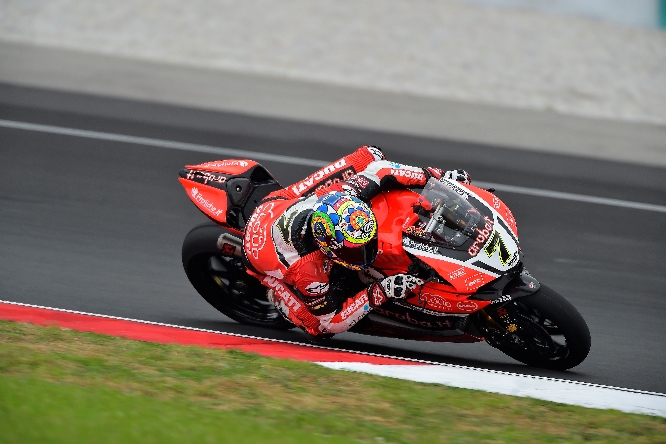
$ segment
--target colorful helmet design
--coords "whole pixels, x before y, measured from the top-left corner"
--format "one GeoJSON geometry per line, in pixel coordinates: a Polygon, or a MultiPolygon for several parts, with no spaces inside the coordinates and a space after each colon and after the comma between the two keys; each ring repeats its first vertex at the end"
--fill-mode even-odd
{"type": "Polygon", "coordinates": [[[319,198],[311,218],[311,225],[315,241],[321,250],[335,262],[348,268],[357,270],[367,266],[373,262],[376,256],[378,248],[377,233],[377,224],[374,214],[368,205],[355,197],[343,193],[335,192],[326,194],[319,198]]]}

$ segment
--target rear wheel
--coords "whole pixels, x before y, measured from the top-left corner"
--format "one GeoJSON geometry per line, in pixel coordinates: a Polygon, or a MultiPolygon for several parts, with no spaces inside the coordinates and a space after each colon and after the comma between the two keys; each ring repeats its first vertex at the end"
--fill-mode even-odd
{"type": "Polygon", "coordinates": [[[493,328],[489,329],[488,343],[514,359],[531,366],[560,370],[567,370],[580,364],[588,355],[591,345],[591,338],[587,324],[573,305],[552,289],[543,285],[536,293],[515,300],[502,307],[508,313],[502,317],[503,312],[499,309],[491,314],[505,329],[501,332],[493,328]]]}
{"type": "Polygon", "coordinates": [[[206,301],[223,314],[241,323],[279,329],[287,329],[295,327],[282,316],[268,299],[266,293],[267,289],[255,278],[247,273],[241,259],[235,256],[224,256],[217,246],[217,241],[220,235],[228,231],[214,224],[206,224],[194,228],[186,237],[183,243],[183,266],[188,278],[196,290],[206,301]]]}

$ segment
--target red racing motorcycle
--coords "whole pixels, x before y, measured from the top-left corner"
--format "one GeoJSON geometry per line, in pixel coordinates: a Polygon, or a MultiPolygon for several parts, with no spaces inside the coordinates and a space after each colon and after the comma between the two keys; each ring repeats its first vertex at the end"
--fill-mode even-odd
{"type": "MultiPolygon", "coordinates": [[[[356,333],[422,341],[447,342],[486,342],[511,357],[528,365],[559,370],[574,368],[587,357],[591,344],[588,326],[576,308],[558,293],[537,281],[524,267],[516,223],[511,211],[492,191],[444,179],[431,179],[420,193],[410,190],[394,190],[381,193],[370,202],[378,222],[379,252],[372,268],[389,276],[407,269],[425,281],[404,299],[392,300],[373,310],[350,330],[356,333]]],[[[267,299],[267,288],[246,272],[242,248],[243,230],[253,211],[265,196],[282,187],[264,167],[252,160],[232,159],[187,166],[180,173],[180,180],[192,202],[213,222],[192,228],[183,242],[182,261],[189,280],[202,297],[220,312],[241,323],[279,329],[294,328],[267,299]]],[[[334,294],[348,295],[364,289],[373,278],[372,271],[357,272],[335,265],[329,277],[334,294]]]]}

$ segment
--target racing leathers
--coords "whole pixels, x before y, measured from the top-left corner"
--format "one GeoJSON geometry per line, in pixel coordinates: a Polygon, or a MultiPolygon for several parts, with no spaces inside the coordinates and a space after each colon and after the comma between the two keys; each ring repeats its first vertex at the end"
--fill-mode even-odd
{"type": "MultiPolygon", "coordinates": [[[[313,336],[328,335],[344,332],[361,320],[372,308],[380,305],[390,298],[405,297],[409,290],[423,282],[407,274],[386,277],[375,270],[372,277],[367,269],[360,272],[368,286],[354,295],[333,296],[329,277],[334,264],[315,244],[309,222],[319,196],[332,192],[344,192],[368,202],[381,191],[394,187],[423,187],[430,177],[445,177],[458,178],[458,171],[445,172],[437,168],[419,168],[389,162],[378,147],[362,146],[353,153],[332,163],[297,183],[268,195],[257,207],[246,224],[243,244],[248,270],[268,288],[268,297],[284,317],[313,336]]],[[[470,180],[466,172],[463,180],[470,180]]]]}

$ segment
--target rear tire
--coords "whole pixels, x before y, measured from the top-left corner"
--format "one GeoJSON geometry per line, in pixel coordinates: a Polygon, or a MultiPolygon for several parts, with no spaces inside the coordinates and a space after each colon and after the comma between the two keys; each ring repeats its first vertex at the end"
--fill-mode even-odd
{"type": "Polygon", "coordinates": [[[240,323],[277,329],[289,329],[295,327],[283,317],[268,299],[266,295],[267,288],[247,272],[241,258],[222,255],[216,242],[221,234],[227,233],[239,236],[215,224],[210,223],[194,227],[184,239],[182,250],[183,267],[188,278],[196,290],[206,301],[223,314],[240,323]]]}
{"type": "Polygon", "coordinates": [[[514,359],[531,366],[559,370],[565,370],[575,367],[585,360],[591,347],[591,338],[588,326],[576,308],[557,292],[541,284],[540,289],[534,294],[517,299],[505,305],[518,329],[515,333],[504,337],[492,336],[487,339],[488,343],[514,359]]]}

